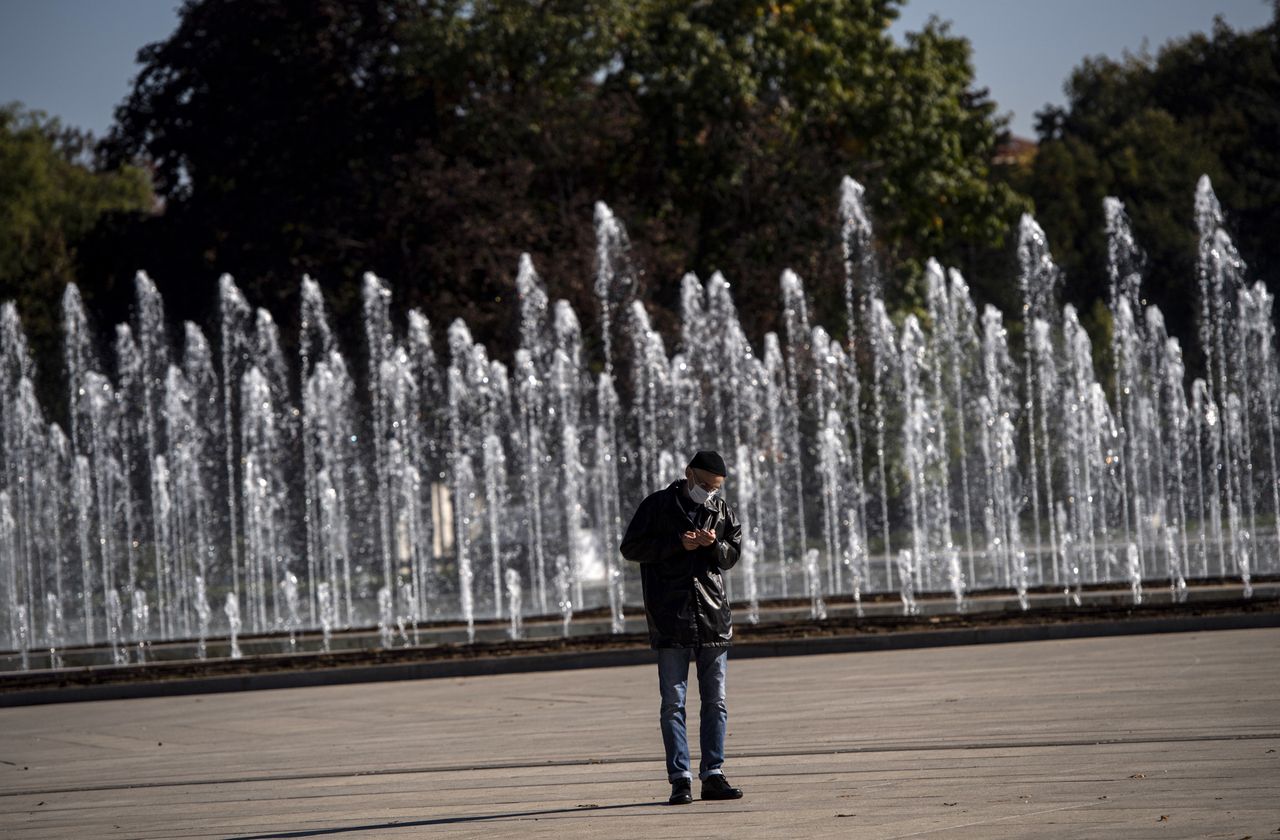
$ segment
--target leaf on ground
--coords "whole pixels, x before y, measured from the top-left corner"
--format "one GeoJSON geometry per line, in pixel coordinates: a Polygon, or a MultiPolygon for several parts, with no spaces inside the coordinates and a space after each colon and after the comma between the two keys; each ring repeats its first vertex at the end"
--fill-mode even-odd
{"type": "Polygon", "coordinates": [[[852,817],[856,817],[856,814],[847,814],[839,813],[835,815],[837,818],[852,817]]]}
{"type": "Polygon", "coordinates": [[[1128,778],[1133,779],[1145,779],[1146,775],[1143,773],[1135,773],[1128,778]]]}
{"type": "Polygon", "coordinates": [[[1168,815],[1162,815],[1158,818],[1157,822],[1167,822],[1169,819],[1168,815]]]}
{"type": "Polygon", "coordinates": [[[958,804],[957,802],[943,802],[944,805],[950,807],[950,806],[954,806],[958,804]]]}

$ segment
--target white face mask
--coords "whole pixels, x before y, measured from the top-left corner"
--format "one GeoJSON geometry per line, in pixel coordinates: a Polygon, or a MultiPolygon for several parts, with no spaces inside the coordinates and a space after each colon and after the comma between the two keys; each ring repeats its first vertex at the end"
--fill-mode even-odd
{"type": "Polygon", "coordinates": [[[708,491],[691,479],[687,479],[686,483],[689,496],[696,504],[702,505],[713,499],[718,491],[708,491]]]}

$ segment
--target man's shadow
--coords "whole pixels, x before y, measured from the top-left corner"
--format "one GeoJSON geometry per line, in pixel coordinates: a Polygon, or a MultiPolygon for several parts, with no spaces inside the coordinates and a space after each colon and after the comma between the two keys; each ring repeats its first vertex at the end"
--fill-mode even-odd
{"type": "MultiPolygon", "coordinates": [[[[281,832],[246,836],[236,836],[235,840],[288,840],[335,835],[351,832],[383,830],[413,827],[422,827],[527,817],[538,817],[579,812],[655,807],[672,807],[659,800],[637,803],[597,806],[589,806],[471,816],[443,817],[434,819],[359,825],[300,831],[281,832]]],[[[681,808],[681,812],[687,814],[695,812],[699,809],[681,808]]]]}

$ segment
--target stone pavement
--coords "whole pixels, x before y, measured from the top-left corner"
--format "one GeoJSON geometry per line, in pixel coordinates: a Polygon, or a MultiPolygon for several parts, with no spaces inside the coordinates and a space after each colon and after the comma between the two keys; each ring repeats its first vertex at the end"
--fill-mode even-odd
{"type": "MultiPolygon", "coordinates": [[[[182,838],[515,837],[950,838],[1280,838],[1280,629],[1258,629],[742,660],[729,664],[728,778],[747,791],[743,801],[668,807],[658,728],[656,668],[643,666],[52,705],[0,710],[0,836],[8,838],[182,838]]],[[[696,702],[691,707],[691,742],[696,746],[696,702]]]]}

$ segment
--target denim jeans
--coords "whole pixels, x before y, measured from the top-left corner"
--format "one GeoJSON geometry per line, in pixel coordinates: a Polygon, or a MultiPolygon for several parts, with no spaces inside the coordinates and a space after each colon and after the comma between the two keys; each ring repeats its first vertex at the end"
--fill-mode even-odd
{"type": "Polygon", "coordinates": [[[722,773],[727,715],[725,684],[728,648],[658,649],[658,665],[661,699],[660,722],[666,756],[666,763],[669,781],[674,782],[681,778],[691,779],[690,760],[686,729],[685,702],[690,659],[696,660],[700,705],[700,780],[722,773]]]}

